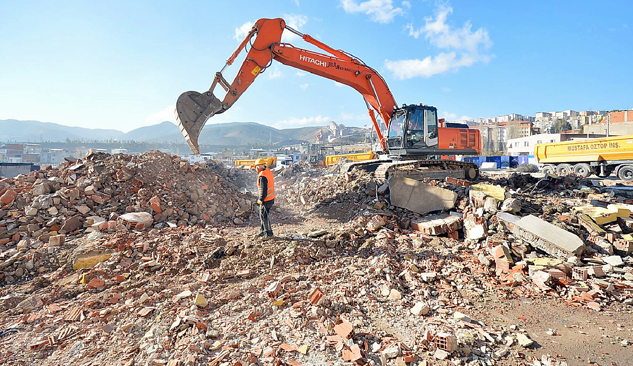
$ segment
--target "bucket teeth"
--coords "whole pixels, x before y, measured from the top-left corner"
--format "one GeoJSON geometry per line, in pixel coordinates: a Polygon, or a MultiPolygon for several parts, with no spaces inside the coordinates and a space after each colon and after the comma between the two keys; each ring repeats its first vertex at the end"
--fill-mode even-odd
{"type": "Polygon", "coordinates": [[[176,116],[180,129],[184,136],[193,153],[197,155],[200,153],[198,142],[199,135],[207,120],[214,115],[224,112],[223,103],[209,91],[203,93],[199,93],[194,91],[188,91],[180,95],[176,104],[176,116]]]}

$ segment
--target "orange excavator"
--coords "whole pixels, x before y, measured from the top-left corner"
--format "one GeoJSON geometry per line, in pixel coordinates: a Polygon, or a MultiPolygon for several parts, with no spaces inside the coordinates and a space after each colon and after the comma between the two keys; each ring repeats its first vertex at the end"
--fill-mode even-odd
{"type": "Polygon", "coordinates": [[[432,159],[432,157],[443,155],[475,155],[481,153],[481,140],[479,131],[463,125],[445,126],[438,120],[436,107],[420,104],[398,106],[384,79],[377,71],[363,63],[360,59],[342,50],[336,50],[306,34],[301,33],[287,25],[282,18],[258,20],[242,42],[229,58],[221,71],[216,73],[210,89],[205,92],[188,91],[179,96],[176,106],[176,113],[180,128],[194,154],[199,154],[198,137],[207,120],[213,116],[227,111],[260,75],[275,61],[348,85],[360,93],[364,99],[380,145],[376,160],[350,163],[349,168],[361,167],[386,177],[395,170],[402,169],[410,171],[439,170],[452,171],[451,176],[472,179],[478,177],[478,169],[476,164],[451,160],[432,159]],[[295,47],[281,41],[283,31],[289,31],[329,54],[325,54],[295,47]],[[242,51],[248,48],[248,52],[233,82],[229,83],[222,74],[226,67],[231,65],[242,51]],[[218,84],[227,92],[221,101],[213,93],[218,84]]]}

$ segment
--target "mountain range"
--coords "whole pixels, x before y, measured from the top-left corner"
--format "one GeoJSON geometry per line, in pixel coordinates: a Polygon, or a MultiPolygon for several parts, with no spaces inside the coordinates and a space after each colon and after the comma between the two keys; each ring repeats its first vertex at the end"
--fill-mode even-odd
{"type": "MultiPolygon", "coordinates": [[[[112,140],[163,143],[184,143],[184,138],[178,126],[167,121],[155,125],[138,128],[126,133],[112,129],[94,129],[78,127],[71,127],[49,122],[29,121],[11,120],[0,120],[0,142],[62,142],[72,140],[89,142],[94,141],[108,141],[112,140]]],[[[318,133],[327,129],[325,126],[307,127],[288,129],[278,129],[253,122],[234,122],[222,124],[206,124],[199,138],[199,145],[232,145],[237,146],[258,144],[297,143],[304,141],[314,142],[318,133]]]]}

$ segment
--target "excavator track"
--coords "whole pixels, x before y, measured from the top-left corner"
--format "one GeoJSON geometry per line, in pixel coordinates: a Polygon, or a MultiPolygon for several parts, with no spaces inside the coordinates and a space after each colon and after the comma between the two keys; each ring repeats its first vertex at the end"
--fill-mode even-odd
{"type": "Polygon", "coordinates": [[[343,171],[350,171],[353,169],[361,169],[374,172],[376,178],[381,179],[387,179],[393,174],[397,174],[416,179],[428,178],[433,179],[442,179],[449,177],[472,180],[477,178],[479,174],[478,166],[473,163],[445,159],[441,160],[377,160],[345,164],[343,171]]]}

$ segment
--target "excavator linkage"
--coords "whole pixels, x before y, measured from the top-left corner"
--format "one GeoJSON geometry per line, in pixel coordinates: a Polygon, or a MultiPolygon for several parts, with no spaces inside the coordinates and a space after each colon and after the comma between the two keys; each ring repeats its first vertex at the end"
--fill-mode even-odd
{"type": "Polygon", "coordinates": [[[181,94],[177,100],[176,107],[176,115],[180,129],[192,151],[196,155],[200,155],[198,140],[200,133],[208,119],[216,114],[222,113],[226,110],[222,102],[209,91],[203,93],[199,93],[195,91],[189,91],[181,94]]]}

